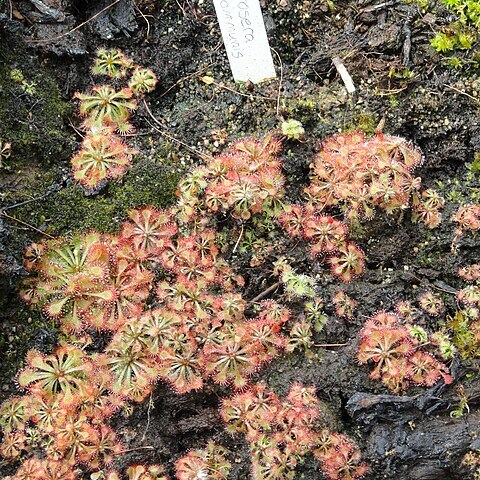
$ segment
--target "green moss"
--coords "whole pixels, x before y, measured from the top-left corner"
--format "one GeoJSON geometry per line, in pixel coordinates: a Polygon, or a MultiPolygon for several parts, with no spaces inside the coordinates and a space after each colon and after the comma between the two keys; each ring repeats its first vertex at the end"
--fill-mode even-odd
{"type": "Polygon", "coordinates": [[[443,260],[445,256],[444,252],[436,250],[431,250],[431,244],[433,243],[430,232],[426,232],[425,237],[427,239],[426,243],[420,244],[420,249],[417,255],[416,260],[419,266],[426,268],[432,268],[437,269],[439,265],[441,265],[443,260]]]}
{"type": "Polygon", "coordinates": [[[318,101],[313,95],[308,95],[304,98],[291,98],[286,100],[286,105],[285,107],[291,117],[299,120],[302,124],[311,125],[316,122],[318,117],[319,105],[318,101]]]}
{"type": "Polygon", "coordinates": [[[0,34],[0,138],[12,143],[12,154],[9,163],[15,167],[24,164],[36,164],[42,161],[56,160],[60,158],[67,158],[71,152],[71,144],[70,135],[66,127],[66,120],[71,112],[71,106],[63,99],[57,84],[37,62],[35,58],[30,57],[21,41],[12,35],[4,39],[0,34]],[[18,80],[23,77],[23,81],[18,80]]]}
{"type": "Polygon", "coordinates": [[[452,333],[452,341],[458,350],[463,359],[474,359],[480,357],[480,346],[478,340],[478,333],[475,332],[474,325],[474,320],[475,316],[469,315],[469,308],[456,311],[455,316],[449,317],[447,325],[452,333]]]}
{"type": "Polygon", "coordinates": [[[52,235],[59,235],[68,234],[76,231],[95,230],[103,232],[115,232],[125,217],[127,210],[144,205],[151,205],[159,207],[164,207],[173,203],[175,196],[175,192],[181,173],[172,164],[159,164],[149,160],[142,159],[133,166],[121,182],[109,184],[103,194],[87,197],[80,186],[73,184],[51,195],[42,201],[32,203],[19,208],[15,212],[17,218],[34,226],[43,228],[52,235]]]}
{"type": "Polygon", "coordinates": [[[378,117],[375,113],[370,112],[366,111],[367,112],[361,112],[355,115],[351,122],[347,124],[344,130],[349,131],[361,130],[368,136],[373,135],[379,122],[378,117]]]}
{"type": "Polygon", "coordinates": [[[2,368],[0,372],[0,385],[10,384],[12,378],[15,374],[23,365],[25,353],[34,346],[32,343],[39,347],[47,346],[41,343],[55,342],[54,330],[51,329],[52,325],[47,325],[45,319],[39,311],[31,311],[24,305],[20,304],[19,300],[14,302],[18,304],[15,319],[15,325],[6,326],[0,330],[0,353],[2,360],[2,368]],[[41,339],[38,335],[40,331],[45,333],[45,338],[41,339]]]}

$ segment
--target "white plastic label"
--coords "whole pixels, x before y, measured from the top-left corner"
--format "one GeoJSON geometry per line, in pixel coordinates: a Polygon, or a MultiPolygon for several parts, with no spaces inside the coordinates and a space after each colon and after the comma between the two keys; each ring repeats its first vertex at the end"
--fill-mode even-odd
{"type": "Polygon", "coordinates": [[[259,0],[214,0],[215,7],[232,72],[235,81],[249,81],[256,83],[276,77],[275,70],[262,15],[259,0]]]}

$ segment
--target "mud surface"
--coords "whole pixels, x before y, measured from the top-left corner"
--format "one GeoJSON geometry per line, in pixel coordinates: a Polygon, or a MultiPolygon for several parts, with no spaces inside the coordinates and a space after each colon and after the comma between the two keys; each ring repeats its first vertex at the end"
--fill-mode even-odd
{"type": "MultiPolygon", "coordinates": [[[[307,130],[304,142],[284,141],[283,161],[291,200],[297,200],[308,176],[308,166],[322,139],[340,129],[361,128],[370,133],[383,117],[386,132],[408,138],[423,150],[426,159],[418,173],[426,187],[436,187],[447,199],[441,226],[433,231],[411,223],[408,212],[401,221],[379,214],[354,235],[368,258],[363,277],[343,287],[319,267],[298,253],[296,261],[306,273],[320,274],[329,321],[324,331],[316,335],[316,343],[348,344],[340,347],[318,347],[311,359],[300,353],[282,357],[257,375],[278,392],[284,395],[293,381],[315,386],[324,406],[326,423],[357,440],[370,467],[367,480],[394,477],[399,480],[453,480],[467,478],[459,462],[468,450],[480,447],[480,389],[478,361],[457,361],[451,366],[454,384],[409,390],[405,396],[391,396],[383,386],[368,379],[368,368],[356,362],[357,335],[367,317],[379,310],[392,308],[398,300],[416,300],[420,292],[430,289],[440,292],[450,313],[455,309],[454,291],[462,286],[455,269],[478,260],[480,237],[465,237],[456,255],[449,252],[454,224],[450,218],[460,204],[479,200],[479,177],[469,175],[467,167],[480,147],[479,104],[480,86],[475,69],[451,69],[428,43],[434,30],[448,21],[448,13],[440,8],[425,11],[415,3],[385,2],[265,1],[263,6],[269,36],[280,78],[248,90],[232,81],[212,4],[200,1],[121,0],[109,8],[110,1],[45,0],[0,2],[0,139],[12,142],[13,153],[0,173],[0,352],[2,359],[0,398],[16,392],[13,379],[29,347],[49,351],[57,343],[53,322],[27,307],[17,298],[23,271],[23,248],[46,235],[61,235],[88,230],[115,232],[130,207],[148,204],[164,206],[174,203],[176,182],[189,168],[202,162],[198,152],[213,154],[223,149],[217,133],[223,130],[222,143],[247,135],[261,135],[279,126],[281,119],[299,119],[307,130]],[[138,63],[155,70],[160,84],[148,99],[149,109],[173,139],[158,134],[146,108],[141,107],[135,117],[136,133],[129,139],[141,153],[125,177],[90,196],[72,182],[68,158],[82,140],[71,126],[77,124],[72,96],[96,82],[88,71],[96,48],[107,46],[120,48],[138,63]],[[359,303],[353,321],[336,317],[330,298],[341,287],[359,303]],[[330,59],[340,55],[358,90],[349,96],[330,59]],[[449,416],[459,403],[456,385],[464,386],[470,411],[459,419],[449,416]],[[36,87],[33,93],[20,92],[9,73],[16,68],[36,87]],[[210,86],[200,80],[206,74],[216,81],[210,86]]],[[[112,422],[129,448],[152,446],[126,454],[121,462],[161,463],[170,468],[181,455],[213,438],[235,453],[233,480],[248,479],[250,452],[242,437],[225,434],[219,415],[220,398],[230,392],[211,385],[201,392],[179,396],[160,384],[149,401],[135,408],[131,416],[117,418],[112,422]]],[[[274,282],[267,274],[248,280],[245,296],[250,299],[274,282]]],[[[314,462],[306,460],[299,468],[296,478],[323,479],[314,462]]],[[[10,473],[9,467],[0,463],[0,477],[10,473]]]]}

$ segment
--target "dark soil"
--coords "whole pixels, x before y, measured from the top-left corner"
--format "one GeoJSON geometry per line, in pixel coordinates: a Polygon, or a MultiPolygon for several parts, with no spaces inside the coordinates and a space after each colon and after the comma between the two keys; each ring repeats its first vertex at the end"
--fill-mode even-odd
{"type": "MultiPolygon", "coordinates": [[[[223,149],[211,133],[225,129],[227,142],[245,135],[262,135],[278,127],[282,118],[300,119],[307,131],[304,142],[285,141],[283,157],[291,200],[297,200],[308,175],[308,166],[322,139],[340,129],[361,128],[371,134],[380,119],[385,118],[385,131],[408,138],[423,150],[426,160],[418,173],[426,187],[436,187],[447,199],[441,226],[433,231],[411,223],[407,212],[402,222],[379,214],[354,235],[368,258],[366,273],[344,288],[359,304],[354,321],[336,318],[330,298],[341,286],[300,252],[294,252],[298,267],[320,276],[330,321],[316,339],[317,343],[348,343],[346,347],[317,348],[312,359],[298,353],[281,358],[259,374],[277,393],[285,394],[293,381],[315,386],[322,402],[326,424],[356,439],[369,466],[368,480],[394,477],[399,480],[453,480],[467,478],[459,462],[467,451],[480,447],[480,389],[478,361],[455,361],[452,366],[453,385],[411,390],[404,396],[393,396],[380,384],[370,381],[367,368],[356,363],[357,336],[366,318],[379,310],[392,308],[398,300],[417,299],[420,292],[431,289],[441,292],[450,313],[456,307],[453,292],[463,284],[456,276],[456,267],[478,261],[480,238],[465,237],[456,255],[449,252],[454,226],[451,216],[459,205],[479,198],[479,177],[469,176],[467,167],[480,147],[479,105],[480,83],[476,70],[451,70],[428,43],[436,28],[448,21],[448,13],[440,9],[425,12],[416,3],[343,1],[330,5],[322,0],[263,1],[270,44],[278,54],[276,62],[281,78],[254,87],[252,91],[233,82],[211,2],[192,0],[122,0],[90,21],[110,1],[44,0],[49,9],[41,11],[29,0],[0,1],[0,139],[12,142],[13,152],[0,173],[0,350],[2,359],[0,399],[15,392],[14,378],[29,347],[50,351],[57,341],[52,321],[29,309],[18,299],[19,284],[26,275],[22,265],[24,247],[46,235],[66,235],[76,231],[95,230],[115,232],[131,207],[149,204],[165,207],[175,201],[175,187],[182,174],[202,160],[196,152],[213,154],[223,149]],[[186,148],[154,131],[147,109],[141,108],[135,116],[136,133],[130,140],[142,153],[126,176],[91,197],[71,181],[69,159],[81,140],[72,126],[77,123],[71,96],[96,82],[89,71],[95,49],[106,46],[120,48],[138,63],[155,70],[160,84],[147,100],[151,110],[169,134],[191,148],[186,148]],[[341,56],[356,85],[356,94],[348,95],[330,59],[341,56]],[[449,416],[460,400],[455,387],[463,384],[471,411],[459,419],[449,416]],[[35,83],[35,93],[20,92],[9,72],[18,68],[28,82],[35,83]],[[217,82],[210,86],[199,79],[208,73],[217,82]]],[[[114,425],[130,448],[153,446],[126,454],[120,463],[161,463],[171,469],[175,461],[191,448],[203,447],[208,439],[218,440],[234,453],[234,480],[248,479],[250,453],[243,438],[226,435],[219,417],[219,399],[230,392],[212,385],[200,393],[178,396],[165,385],[158,386],[150,401],[136,407],[131,416],[115,418],[114,425]]],[[[274,282],[267,276],[250,279],[244,296],[252,298],[274,282]]],[[[323,479],[314,461],[304,461],[295,478],[323,479]]],[[[12,472],[7,465],[0,463],[0,477],[12,472]]]]}

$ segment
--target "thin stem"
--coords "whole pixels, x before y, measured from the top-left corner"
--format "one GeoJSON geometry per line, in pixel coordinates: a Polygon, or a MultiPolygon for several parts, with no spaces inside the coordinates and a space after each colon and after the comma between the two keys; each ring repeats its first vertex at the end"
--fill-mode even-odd
{"type": "MultiPolygon", "coordinates": [[[[135,8],[143,18],[147,25],[146,40],[148,41],[150,38],[150,30],[151,28],[150,23],[147,17],[141,10],[138,6],[135,0],[132,0],[133,5],[134,3],[135,8]]],[[[152,17],[153,16],[149,15],[150,16],[152,17]]]]}
{"type": "Polygon", "coordinates": [[[283,80],[283,64],[281,58],[279,54],[275,49],[271,47],[271,49],[275,54],[277,57],[279,62],[280,72],[280,76],[278,88],[278,92],[276,102],[276,114],[278,117],[280,109],[281,92],[283,80]]]}
{"type": "MultiPolygon", "coordinates": [[[[161,130],[153,125],[147,120],[151,127],[163,136],[184,147],[193,152],[205,160],[210,160],[213,158],[209,155],[203,154],[194,148],[183,142],[177,139],[164,130],[161,130]]],[[[145,99],[143,99],[143,103],[146,110],[149,115],[156,124],[163,127],[160,121],[155,117],[146,103],[145,99]]]]}
{"type": "Polygon", "coordinates": [[[239,235],[235,245],[233,249],[232,253],[235,253],[238,246],[243,235],[244,230],[244,226],[242,222],[241,231],[239,235]]]}
{"type": "Polygon", "coordinates": [[[479,103],[480,102],[479,99],[476,98],[471,95],[456,88],[450,85],[446,84],[445,83],[445,87],[450,89],[473,100],[477,103],[479,103]]]}
{"type": "MultiPolygon", "coordinates": [[[[442,288],[435,285],[430,285],[430,287],[439,291],[452,295],[456,295],[457,291],[452,292],[442,288]]],[[[409,272],[411,276],[412,276],[416,279],[421,283],[426,283],[425,280],[423,280],[414,274],[410,272],[409,272]]]]}
{"type": "Polygon", "coordinates": [[[55,238],[54,237],[45,232],[44,232],[37,228],[21,220],[9,215],[4,211],[2,211],[1,213],[0,211],[0,216],[4,216],[4,217],[15,221],[45,236],[51,239],[55,238]]]}
{"type": "Polygon", "coordinates": [[[217,64],[215,63],[211,64],[210,64],[203,68],[191,74],[181,78],[161,94],[159,98],[161,98],[167,94],[174,88],[181,83],[188,79],[196,77],[202,74],[204,72],[203,71],[207,70],[213,66],[217,64]]]}
{"type": "Polygon", "coordinates": [[[140,446],[142,447],[137,447],[129,449],[123,450],[117,453],[122,454],[127,453],[140,450],[154,450],[154,447],[152,446],[140,446]]]}
{"type": "Polygon", "coordinates": [[[248,302],[249,304],[250,305],[262,299],[278,288],[280,286],[280,282],[276,282],[265,290],[259,294],[250,301],[248,302]]]}
{"type": "Polygon", "coordinates": [[[0,214],[3,214],[3,212],[31,203],[37,201],[42,200],[54,192],[50,191],[45,194],[44,195],[20,202],[0,209],[0,214]]]}
{"type": "Polygon", "coordinates": [[[264,100],[268,100],[275,101],[276,99],[277,98],[268,97],[260,95],[250,94],[246,94],[242,92],[240,92],[236,90],[226,86],[220,83],[213,81],[212,84],[218,87],[226,90],[236,94],[242,96],[250,98],[258,98],[264,100]]]}
{"type": "Polygon", "coordinates": [[[150,415],[152,407],[153,409],[152,393],[150,395],[148,408],[147,411],[147,422],[142,438],[142,442],[145,441],[147,432],[149,428],[151,419],[151,415],[150,415]]]}

